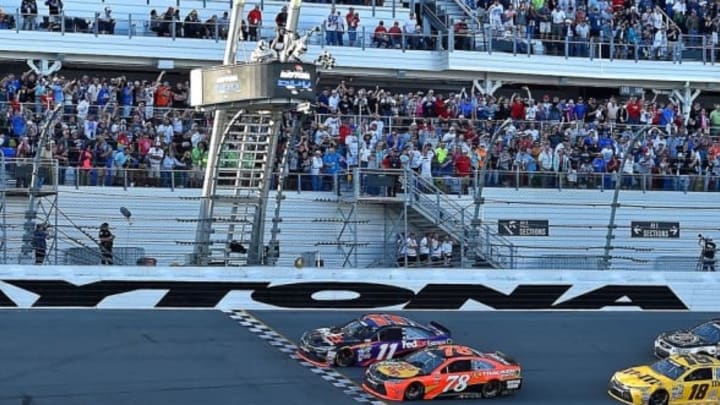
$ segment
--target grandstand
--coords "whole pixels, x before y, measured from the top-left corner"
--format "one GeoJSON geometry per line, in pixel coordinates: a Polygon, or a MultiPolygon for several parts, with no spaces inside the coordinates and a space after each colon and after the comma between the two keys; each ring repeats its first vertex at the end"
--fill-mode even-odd
{"type": "MultiPolygon", "coordinates": [[[[353,48],[329,46],[338,57],[339,68],[324,75],[315,114],[307,118],[299,135],[282,143],[292,148],[281,210],[267,213],[266,245],[275,226],[280,226],[280,265],[291,265],[301,256],[306,265],[337,267],[431,266],[397,254],[407,248],[406,235],[435,233],[453,243],[453,267],[529,268],[662,269],[696,270],[696,235],[716,232],[712,199],[720,187],[720,111],[713,93],[718,80],[712,24],[699,40],[701,54],[678,50],[649,61],[635,45],[636,57],[618,57],[614,42],[575,48],[566,37],[557,57],[543,51],[553,40],[545,40],[539,53],[514,35],[509,49],[493,48],[493,16],[449,0],[421,13],[420,21],[433,41],[427,49],[414,49],[402,40],[398,49],[377,49],[371,38],[379,21],[406,21],[411,9],[407,5],[353,6],[361,12],[366,41],[353,48]],[[443,33],[437,22],[449,23],[452,6],[475,19],[472,49],[455,49],[455,28],[443,33]],[[678,238],[650,239],[632,237],[632,222],[677,222],[682,227],[678,238]],[[505,220],[548,221],[545,237],[502,234],[501,225],[505,220]],[[594,97],[592,87],[575,94],[568,88],[546,95],[549,85],[608,86],[612,81],[625,87],[610,90],[615,97],[594,97]],[[551,61],[550,65],[510,63],[519,54],[532,60],[551,61]],[[478,53],[495,55],[482,66],[469,68],[478,53]],[[402,67],[415,64],[412,74],[387,66],[389,55],[402,67]],[[368,80],[367,73],[379,86],[353,85],[351,79],[368,80]],[[445,77],[442,90],[431,77],[445,77]],[[507,73],[490,75],[494,68],[507,73]],[[486,69],[481,81],[477,71],[486,69]]],[[[65,18],[57,29],[0,31],[0,46],[17,39],[43,38],[26,51],[13,44],[6,58],[57,60],[59,50],[70,50],[63,60],[67,70],[46,74],[46,84],[21,70],[5,73],[3,80],[3,186],[0,207],[7,235],[0,246],[5,262],[23,261],[30,190],[24,165],[35,149],[39,128],[55,104],[64,105],[45,158],[58,161],[43,173],[45,203],[35,217],[53,224],[56,240],[48,259],[52,263],[85,264],[99,261],[95,248],[98,225],[111,217],[125,265],[149,255],[162,264],[187,265],[194,238],[194,226],[211,120],[210,115],[189,109],[186,68],[214,64],[222,50],[222,25],[213,26],[197,39],[175,31],[157,37],[149,20],[150,11],[178,7],[184,12],[196,9],[202,22],[227,10],[228,2],[174,1],[65,1],[65,16],[87,20],[87,33],[69,29],[65,18]],[[179,62],[172,82],[106,76],[106,64],[122,62],[156,75],[158,58],[179,62]],[[115,17],[113,35],[100,33],[96,14],[109,7],[115,17]],[[89,42],[104,48],[84,60],[74,49],[89,42]],[[71,68],[96,63],[99,70],[85,77],[71,68]],[[132,222],[118,214],[121,205],[133,213],[132,222]]],[[[311,58],[326,46],[328,4],[304,4],[301,30],[324,27],[309,51],[311,58]]],[[[264,1],[262,39],[274,37],[274,18],[284,3],[264,1]]],[[[4,11],[17,6],[0,0],[4,11]]],[[[664,17],[659,25],[673,25],[664,17]]]]}

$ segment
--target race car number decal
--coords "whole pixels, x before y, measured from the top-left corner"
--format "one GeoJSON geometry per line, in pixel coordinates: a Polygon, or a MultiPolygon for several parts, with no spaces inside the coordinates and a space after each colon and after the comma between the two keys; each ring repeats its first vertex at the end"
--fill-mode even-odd
{"type": "Polygon", "coordinates": [[[693,366],[700,364],[703,365],[709,365],[713,363],[714,362],[710,359],[704,356],[699,356],[692,354],[688,354],[690,355],[685,355],[679,356],[682,358],[686,361],[688,365],[693,366]]]}
{"type": "Polygon", "coordinates": [[[442,392],[447,392],[451,390],[458,392],[464,391],[467,387],[467,384],[471,376],[466,374],[464,375],[452,375],[447,377],[448,382],[442,392]]]}
{"type": "Polygon", "coordinates": [[[689,398],[689,400],[696,400],[694,399],[700,400],[704,399],[707,394],[709,388],[709,384],[694,384],[691,388],[691,392],[689,398]]]}
{"type": "Polygon", "coordinates": [[[394,343],[390,344],[385,343],[380,346],[380,350],[377,356],[377,360],[391,359],[394,355],[398,347],[398,343],[394,343]]]}

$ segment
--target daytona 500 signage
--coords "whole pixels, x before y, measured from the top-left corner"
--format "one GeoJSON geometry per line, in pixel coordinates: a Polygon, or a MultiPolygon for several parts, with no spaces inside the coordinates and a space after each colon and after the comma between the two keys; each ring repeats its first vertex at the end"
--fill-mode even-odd
{"type": "MultiPolygon", "coordinates": [[[[229,309],[363,309],[472,310],[596,310],[617,309],[650,310],[720,310],[716,298],[702,299],[703,294],[697,295],[697,288],[704,288],[693,283],[667,284],[609,284],[594,282],[525,284],[516,282],[444,283],[408,281],[383,282],[329,281],[306,281],[274,283],[267,281],[164,281],[142,280],[101,280],[78,283],[59,279],[9,279],[0,281],[0,308],[37,308],[60,307],[136,309],[141,308],[206,308],[229,309]]],[[[717,284],[705,282],[704,287],[717,292],[717,284]]]]}

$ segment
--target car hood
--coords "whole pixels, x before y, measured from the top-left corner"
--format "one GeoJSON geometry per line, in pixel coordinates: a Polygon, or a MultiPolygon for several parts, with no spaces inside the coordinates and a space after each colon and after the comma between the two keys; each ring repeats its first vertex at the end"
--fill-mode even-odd
{"type": "Polygon", "coordinates": [[[696,334],[689,330],[677,330],[670,332],[664,333],[659,336],[659,338],[668,343],[676,347],[685,348],[695,347],[702,346],[710,344],[700,336],[696,334]]]}
{"type": "Polygon", "coordinates": [[[668,381],[668,378],[656,372],[648,366],[637,366],[620,371],[615,373],[613,377],[614,380],[623,385],[630,388],[638,388],[649,387],[661,384],[668,381]]]}
{"type": "Polygon", "coordinates": [[[423,372],[421,369],[409,363],[402,361],[383,361],[372,365],[370,371],[374,374],[382,376],[388,379],[402,379],[411,378],[419,375],[423,372]]]}
{"type": "Polygon", "coordinates": [[[303,337],[303,341],[309,345],[319,347],[336,346],[351,343],[356,339],[351,339],[343,333],[341,328],[333,327],[326,328],[320,328],[307,332],[303,337]]]}

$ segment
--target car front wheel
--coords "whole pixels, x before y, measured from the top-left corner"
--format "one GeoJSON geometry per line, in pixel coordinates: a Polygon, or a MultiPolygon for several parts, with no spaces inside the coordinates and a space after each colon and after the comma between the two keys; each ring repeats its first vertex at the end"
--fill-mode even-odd
{"type": "Polygon", "coordinates": [[[336,355],[335,360],[335,364],[339,367],[348,367],[353,364],[354,360],[354,352],[349,348],[342,348],[336,355]]]}
{"type": "Polygon", "coordinates": [[[657,391],[652,394],[649,400],[649,405],[668,405],[669,400],[669,396],[667,392],[668,391],[660,390],[662,391],[657,391]]]}
{"type": "Polygon", "coordinates": [[[405,400],[410,401],[421,400],[424,396],[424,387],[420,382],[416,382],[409,385],[406,389],[404,395],[405,400]]]}

